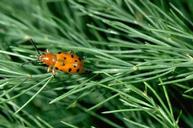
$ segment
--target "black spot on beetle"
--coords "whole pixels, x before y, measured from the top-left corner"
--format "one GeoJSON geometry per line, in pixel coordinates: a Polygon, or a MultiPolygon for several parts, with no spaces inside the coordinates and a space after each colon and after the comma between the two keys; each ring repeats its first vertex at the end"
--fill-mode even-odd
{"type": "Polygon", "coordinates": [[[61,52],[58,52],[58,54],[61,54],[61,52]]]}
{"type": "Polygon", "coordinates": [[[75,65],[72,67],[76,68],[78,66],[75,65]]]}
{"type": "Polygon", "coordinates": [[[71,72],[72,70],[70,67],[68,71],[71,72]]]}
{"type": "Polygon", "coordinates": [[[79,70],[81,69],[77,69],[77,72],[81,71],[79,70]]]}
{"type": "Polygon", "coordinates": [[[58,70],[58,67],[55,67],[56,70],[58,70]]]}
{"type": "Polygon", "coordinates": [[[66,57],[64,57],[64,60],[66,60],[66,57]]]}
{"type": "Polygon", "coordinates": [[[60,61],[61,66],[65,66],[65,61],[61,60],[61,63],[60,61]]]}
{"type": "Polygon", "coordinates": [[[75,62],[78,62],[78,60],[75,60],[75,62]]]}
{"type": "Polygon", "coordinates": [[[79,59],[80,62],[81,60],[81,58],[77,58],[79,59]]]}
{"type": "Polygon", "coordinates": [[[74,58],[74,56],[75,55],[71,54],[71,58],[74,58]]]}

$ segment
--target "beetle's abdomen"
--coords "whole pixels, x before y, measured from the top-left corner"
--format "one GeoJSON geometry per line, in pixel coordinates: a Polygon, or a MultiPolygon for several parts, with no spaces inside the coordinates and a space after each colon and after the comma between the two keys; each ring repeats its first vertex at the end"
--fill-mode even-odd
{"type": "Polygon", "coordinates": [[[83,62],[81,58],[75,54],[68,52],[64,53],[60,53],[56,54],[56,62],[54,66],[56,70],[57,69],[63,71],[63,72],[74,73],[82,72],[83,70],[83,62]]]}

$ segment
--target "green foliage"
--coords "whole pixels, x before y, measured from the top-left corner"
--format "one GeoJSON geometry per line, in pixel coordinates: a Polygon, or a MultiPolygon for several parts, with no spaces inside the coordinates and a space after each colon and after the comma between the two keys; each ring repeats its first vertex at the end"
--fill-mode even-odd
{"type": "Polygon", "coordinates": [[[193,16],[192,1],[157,0],[91,0],[11,0],[1,0],[0,5],[0,69],[0,127],[11,128],[15,127],[20,128],[28,127],[53,128],[67,127],[74,128],[80,127],[85,128],[135,128],[168,128],[193,127],[193,112],[192,110],[193,88],[191,84],[193,77],[193,60],[192,56],[193,52],[193,21],[192,23],[193,16]],[[85,70],[89,71],[82,74],[68,74],[58,71],[55,77],[46,72],[46,67],[36,62],[37,58],[37,54],[29,39],[33,39],[41,51],[47,49],[55,53],[59,51],[67,51],[71,50],[83,57],[85,64],[85,70]],[[32,60],[34,63],[24,64],[32,60]]]}

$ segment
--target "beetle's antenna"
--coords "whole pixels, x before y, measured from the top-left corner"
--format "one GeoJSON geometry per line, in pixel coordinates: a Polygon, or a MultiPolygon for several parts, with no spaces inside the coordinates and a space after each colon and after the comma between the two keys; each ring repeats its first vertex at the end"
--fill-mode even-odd
{"type": "Polygon", "coordinates": [[[37,61],[35,60],[31,60],[26,62],[25,62],[21,64],[21,68],[22,67],[27,64],[32,63],[37,61]]]}
{"type": "Polygon", "coordinates": [[[41,54],[37,47],[35,43],[31,38],[30,41],[34,47],[38,54],[38,55],[42,55],[41,54]]]}
{"type": "MultiPolygon", "coordinates": [[[[38,55],[42,55],[41,54],[37,47],[35,43],[32,39],[29,39],[29,40],[32,44],[37,52],[38,55]]],[[[22,67],[27,64],[32,63],[38,61],[36,60],[32,60],[25,62],[20,66],[22,67]]]]}

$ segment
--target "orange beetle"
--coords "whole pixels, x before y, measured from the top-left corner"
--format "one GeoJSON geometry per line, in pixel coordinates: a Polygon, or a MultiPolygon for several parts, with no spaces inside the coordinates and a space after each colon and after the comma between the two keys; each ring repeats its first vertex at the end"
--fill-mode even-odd
{"type": "Polygon", "coordinates": [[[53,76],[54,75],[56,74],[55,70],[59,70],[67,73],[79,73],[83,72],[83,68],[84,64],[82,59],[77,55],[71,52],[72,51],[68,52],[59,52],[56,54],[52,53],[47,50],[46,51],[45,53],[41,54],[38,50],[34,42],[33,41],[32,39],[31,41],[37,51],[39,55],[38,56],[38,61],[42,62],[42,63],[47,65],[48,67],[48,72],[52,72],[53,76]]]}

